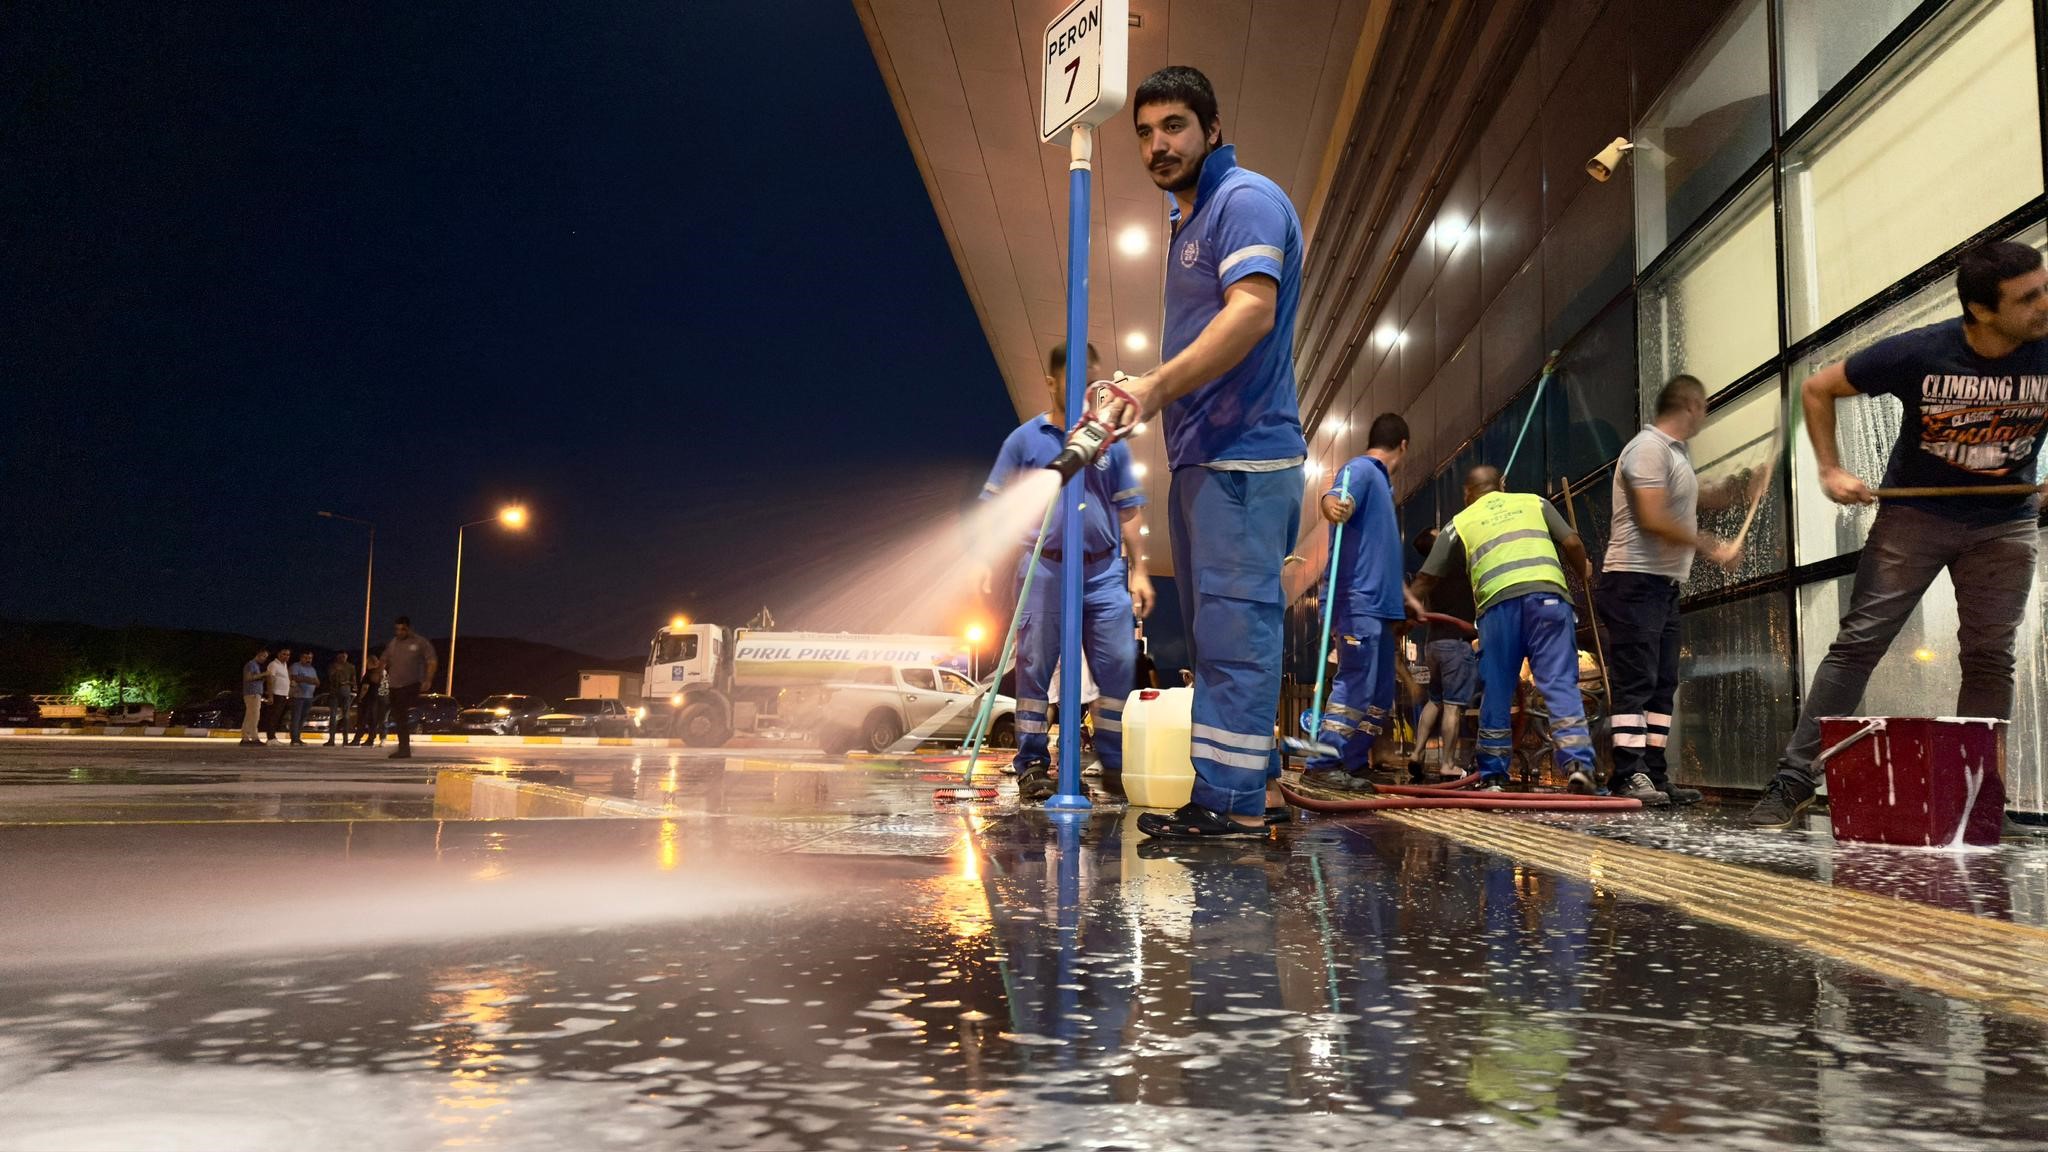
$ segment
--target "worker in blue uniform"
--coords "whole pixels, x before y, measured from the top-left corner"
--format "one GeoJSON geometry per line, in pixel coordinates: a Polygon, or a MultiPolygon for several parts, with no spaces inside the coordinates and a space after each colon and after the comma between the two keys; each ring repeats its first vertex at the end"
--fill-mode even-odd
{"type": "Polygon", "coordinates": [[[1506,492],[1499,469],[1483,464],[1467,473],[1464,508],[1441,534],[1408,592],[1410,617],[1420,620],[1435,582],[1463,559],[1477,603],[1482,690],[1478,747],[1481,791],[1502,791],[1508,782],[1512,750],[1512,705],[1525,658],[1550,715],[1549,726],[1558,768],[1568,776],[1573,791],[1593,793],[1595,760],[1579,685],[1575,616],[1565,565],[1590,582],[1591,566],[1579,535],[1568,527],[1550,502],[1534,495],[1506,492]]]}
{"type": "MultiPolygon", "coordinates": [[[[1136,642],[1133,621],[1148,616],[1154,597],[1140,540],[1145,493],[1136,476],[1128,445],[1116,442],[1085,470],[1084,531],[1083,645],[1086,662],[1100,692],[1092,707],[1095,749],[1107,787],[1120,786],[1122,709],[1135,681],[1136,642]]],[[[1039,558],[1019,626],[1017,641],[1016,775],[1020,799],[1038,804],[1056,792],[1049,755],[1050,681],[1060,657],[1062,540],[1057,528],[1039,558]]],[[[1048,359],[1048,411],[1023,423],[1006,438],[981,498],[993,497],[1020,474],[1045,468],[1065,445],[1066,346],[1056,345],[1048,359]]],[[[1025,539],[1015,579],[1019,596],[1037,529],[1025,539]]],[[[1086,348],[1090,377],[1100,370],[1093,344],[1086,348]]],[[[984,594],[993,593],[992,572],[981,573],[984,594]]]]}
{"type": "Polygon", "coordinates": [[[1176,812],[1143,814],[1138,827],[1149,835],[1179,838],[1265,835],[1268,819],[1278,819],[1279,752],[1275,745],[1282,649],[1283,560],[1295,542],[1301,508],[1306,448],[1300,425],[1292,350],[1303,258],[1301,227],[1288,197],[1271,180],[1237,166],[1234,149],[1224,143],[1214,87],[1195,69],[1175,65],[1154,73],[1138,86],[1132,104],[1141,158],[1156,185],[1171,195],[1171,232],[1165,270],[1163,365],[1099,399],[1095,415],[1123,428],[1162,410],[1172,481],[1169,514],[1175,572],[1194,676],[1191,752],[1195,779],[1190,803],[1176,812]]]}
{"type": "Polygon", "coordinates": [[[1319,503],[1325,521],[1346,525],[1333,560],[1336,565],[1331,618],[1338,662],[1337,673],[1315,737],[1338,753],[1309,760],[1304,767],[1303,784],[1352,791],[1374,791],[1368,779],[1372,750],[1392,714],[1396,683],[1397,633],[1405,618],[1403,549],[1390,479],[1408,450],[1409,427],[1401,415],[1386,412],[1375,419],[1369,431],[1366,453],[1350,461],[1319,503]],[[1339,485],[1348,483],[1348,497],[1339,485]]]}

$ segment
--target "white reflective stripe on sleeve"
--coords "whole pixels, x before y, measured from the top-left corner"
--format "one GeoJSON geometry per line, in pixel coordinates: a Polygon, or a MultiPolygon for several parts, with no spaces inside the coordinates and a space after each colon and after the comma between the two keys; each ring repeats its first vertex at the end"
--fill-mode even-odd
{"type": "Polygon", "coordinates": [[[983,491],[989,494],[1000,494],[1002,488],[992,483],[985,483],[983,491]]]}
{"type": "Polygon", "coordinates": [[[1626,733],[1617,730],[1613,735],[1613,746],[1620,748],[1641,748],[1647,746],[1647,737],[1641,733],[1626,733]]]}
{"type": "Polygon", "coordinates": [[[1219,263],[1217,271],[1219,278],[1225,275],[1235,266],[1245,260],[1262,257],[1284,264],[1284,254],[1281,248],[1271,245],[1248,245],[1229,254],[1219,263]]]}
{"type": "Polygon", "coordinates": [[[1191,738],[1196,739],[1205,739],[1221,745],[1261,752],[1270,751],[1274,740],[1270,734],[1258,735],[1246,735],[1232,732],[1206,724],[1194,724],[1191,728],[1191,738]]]}
{"type": "Polygon", "coordinates": [[[1113,500],[1118,501],[1122,501],[1143,495],[1145,490],[1141,487],[1137,487],[1116,492],[1113,496],[1113,500]]]}
{"type": "Polygon", "coordinates": [[[1611,718],[1612,726],[1619,728],[1640,728],[1644,726],[1646,718],[1644,714],[1616,714],[1611,718]]]}
{"type": "Polygon", "coordinates": [[[1099,715],[1093,720],[1093,726],[1097,732],[1121,732],[1121,720],[1099,715]]]}
{"type": "Polygon", "coordinates": [[[1269,766],[1270,753],[1245,753],[1225,750],[1201,741],[1191,742],[1192,757],[1209,759],[1223,765],[1243,769],[1263,771],[1269,766]]]}
{"type": "Polygon", "coordinates": [[[1655,727],[1663,727],[1668,729],[1673,717],[1667,714],[1647,713],[1646,718],[1648,725],[1655,727]]]}

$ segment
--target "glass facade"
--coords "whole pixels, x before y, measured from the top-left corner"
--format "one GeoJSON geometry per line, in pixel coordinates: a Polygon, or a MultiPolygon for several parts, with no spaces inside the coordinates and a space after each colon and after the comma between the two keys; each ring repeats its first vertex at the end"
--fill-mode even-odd
{"type": "Polygon", "coordinates": [[[2037,196],[2043,189],[2039,93],[2031,0],[1957,0],[1785,153],[1784,171],[1787,325],[1794,340],[1804,337],[2037,196]]]}
{"type": "Polygon", "coordinates": [[[1637,228],[1636,258],[1639,270],[1656,258],[1670,242],[1698,220],[1734,182],[1769,151],[1771,136],[1767,16],[1764,0],[1745,0],[1722,24],[1637,127],[1633,140],[1637,228]]]}
{"type": "MultiPolygon", "coordinates": [[[[1540,398],[1527,386],[1454,451],[1455,438],[1438,445],[1439,475],[1414,489],[1402,509],[1405,526],[1432,524],[1458,509],[1462,472],[1474,462],[1503,463],[1532,403],[1539,406],[1514,468],[1513,488],[1557,494],[1569,477],[1572,512],[1597,564],[1609,532],[1613,459],[1662,384],[1680,371],[1701,377],[1711,391],[1711,418],[1690,449],[1705,489],[1769,463],[1774,470],[1751,516],[1747,495],[1701,514],[1703,531],[1734,538],[1748,525],[1742,562],[1733,573],[1699,562],[1684,590],[1682,673],[1674,734],[1682,777],[1713,786],[1760,788],[1767,781],[1796,716],[1801,692],[1837,631],[1850,584],[1845,567],[1864,543],[1870,511],[1837,507],[1821,497],[1799,400],[1802,381],[1883,337],[1956,316],[1952,250],[2004,221],[2025,220],[2016,237],[2045,249],[2040,64],[2048,47],[2037,38],[2032,0],[1954,0],[1932,8],[1917,0],[1769,0],[1736,4],[1636,123],[1633,163],[1637,274],[1633,289],[1563,340],[1563,371],[1540,398]],[[1772,141],[1771,102],[1790,134],[1772,141]]],[[[1945,576],[1930,591],[1872,682],[1864,711],[1936,715],[1954,708],[1958,679],[1954,593],[1945,576]]],[[[2008,782],[2014,809],[2048,813],[2048,647],[2041,630],[2044,566],[2021,630],[2008,782]]],[[[1837,405],[1837,433],[1845,466],[1876,483],[1900,428],[1900,406],[1887,398],[1857,398],[1837,405]]]]}

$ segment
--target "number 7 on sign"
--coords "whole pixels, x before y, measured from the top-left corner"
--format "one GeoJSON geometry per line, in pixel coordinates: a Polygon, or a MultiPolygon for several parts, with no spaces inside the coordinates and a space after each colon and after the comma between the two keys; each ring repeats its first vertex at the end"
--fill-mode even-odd
{"type": "Polygon", "coordinates": [[[1068,62],[1063,69],[1069,76],[1069,84],[1063,101],[1071,100],[1075,84],[1078,78],[1081,60],[1077,58],[1068,62]]]}

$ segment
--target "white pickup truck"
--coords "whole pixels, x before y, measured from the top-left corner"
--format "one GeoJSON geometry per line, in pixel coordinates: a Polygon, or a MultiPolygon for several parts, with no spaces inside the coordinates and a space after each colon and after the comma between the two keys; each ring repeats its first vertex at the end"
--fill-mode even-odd
{"type": "MultiPolygon", "coordinates": [[[[916,742],[964,738],[972,724],[981,701],[981,693],[967,677],[949,668],[923,665],[877,664],[859,668],[851,678],[831,681],[816,736],[822,750],[836,755],[852,750],[882,754],[911,734],[916,742]]],[[[1015,747],[1015,699],[998,694],[991,713],[988,745],[996,747],[1015,747]]]]}

